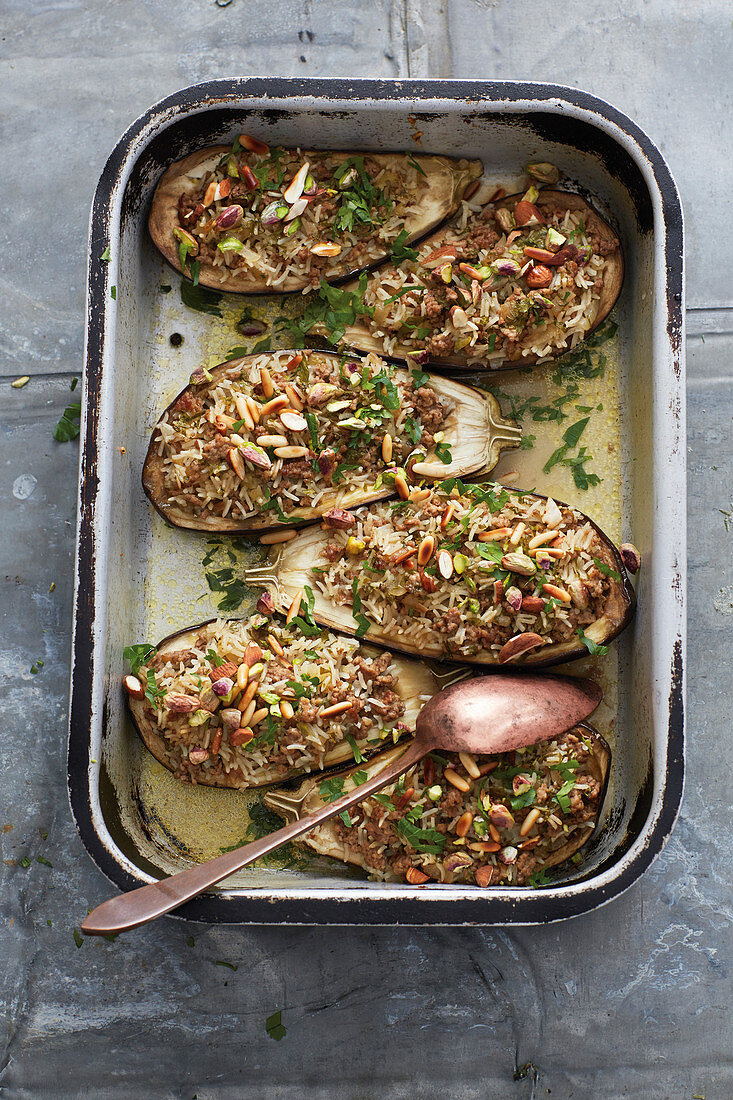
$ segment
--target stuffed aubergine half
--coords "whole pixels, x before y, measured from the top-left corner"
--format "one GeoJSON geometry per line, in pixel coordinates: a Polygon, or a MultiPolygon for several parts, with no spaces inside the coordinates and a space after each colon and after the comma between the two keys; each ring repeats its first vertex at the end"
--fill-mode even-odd
{"type": "MultiPolygon", "coordinates": [[[[316,852],[363,868],[372,878],[420,885],[431,882],[491,886],[532,886],[545,884],[547,870],[570,859],[590,838],[602,809],[610,763],[610,751],[604,739],[591,727],[584,723],[557,738],[503,755],[430,754],[391,785],[297,841],[316,852]]],[[[291,823],[355,788],[383,768],[401,750],[397,747],[362,765],[326,778],[309,777],[294,791],[274,790],[265,794],[265,803],[291,823]]]]}
{"type": "Polygon", "coordinates": [[[489,395],[441,377],[394,367],[369,354],[364,361],[331,353],[282,351],[245,357],[193,373],[191,384],[174,400],[156,425],[143,469],[143,486],[154,507],[174,526],[218,532],[247,532],[324,517],[335,525],[346,526],[351,522],[344,509],[394,493],[394,479],[408,463],[423,477],[463,476],[496,464],[502,447],[519,445],[520,429],[502,420],[497,401],[489,395]]]}
{"type": "Polygon", "coordinates": [[[353,523],[346,531],[307,527],[284,545],[270,548],[269,576],[263,569],[260,579],[271,583],[274,604],[286,610],[308,584],[314,593],[313,615],[318,622],[405,652],[484,665],[545,665],[594,653],[622,630],[631,617],[635,597],[617,549],[596,525],[579,510],[527,491],[509,490],[496,484],[466,485],[452,478],[431,489],[412,491],[407,499],[372,504],[353,511],[353,523]]]}
{"type": "Polygon", "coordinates": [[[258,614],[247,620],[213,620],[177,633],[156,646],[134,646],[124,652],[133,669],[124,681],[132,717],[145,745],[164,766],[185,782],[232,788],[255,787],[362,758],[413,730],[421,705],[439,689],[427,666],[315,627],[306,606],[288,622],[258,614]]]}
{"type": "Polygon", "coordinates": [[[173,266],[207,287],[242,293],[277,293],[301,291],[320,282],[341,280],[385,260],[396,241],[400,245],[424,236],[457,210],[467,186],[481,174],[481,162],[430,155],[305,151],[268,146],[256,137],[242,134],[230,145],[216,145],[198,151],[169,166],[155,189],[148,227],[154,243],[173,266]]]}
{"type": "MultiPolygon", "coordinates": [[[[483,368],[509,368],[547,361],[578,345],[606,318],[619,295],[623,279],[623,262],[620,245],[613,231],[585,201],[575,194],[546,190],[532,196],[535,201],[516,195],[484,207],[466,208],[464,216],[429,237],[412,251],[415,258],[389,264],[368,278],[363,299],[365,311],[354,324],[347,325],[340,342],[353,348],[442,367],[483,368]]],[[[313,331],[329,336],[322,324],[313,331]]]]}

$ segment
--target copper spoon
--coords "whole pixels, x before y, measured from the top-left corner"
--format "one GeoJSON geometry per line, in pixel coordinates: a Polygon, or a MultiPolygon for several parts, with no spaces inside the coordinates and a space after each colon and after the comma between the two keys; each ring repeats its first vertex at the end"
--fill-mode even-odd
{"type": "Polygon", "coordinates": [[[590,680],[560,676],[504,674],[478,677],[456,683],[431,697],[418,716],[415,736],[402,755],[350,793],[263,838],[170,877],[111,898],[92,911],[82,923],[82,932],[92,935],[115,934],[141,925],[174,909],[250,863],[330,819],[396,779],[431,751],[491,754],[509,751],[560,735],[590,715],[601,700],[601,689],[590,680]]]}

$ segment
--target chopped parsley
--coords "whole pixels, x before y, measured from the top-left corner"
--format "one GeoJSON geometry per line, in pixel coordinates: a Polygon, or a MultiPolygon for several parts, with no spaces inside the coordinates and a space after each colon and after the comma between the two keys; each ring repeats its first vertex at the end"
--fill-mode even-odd
{"type": "Polygon", "coordinates": [[[304,594],[300,608],[300,613],[291,620],[290,626],[295,627],[303,634],[307,637],[313,637],[319,635],[321,628],[317,625],[313,616],[313,609],[315,601],[315,596],[310,586],[305,585],[303,590],[304,594]]]}
{"type": "Polygon", "coordinates": [[[359,577],[354,578],[352,585],[352,597],[353,617],[359,626],[355,633],[357,638],[363,638],[366,633],[370,629],[371,623],[362,612],[362,607],[361,598],[358,591],[359,577]]]}
{"type": "Polygon", "coordinates": [[[183,304],[194,310],[219,317],[223,316],[220,307],[222,295],[199,285],[195,285],[184,278],[181,282],[180,292],[183,304]]]}
{"type": "Polygon", "coordinates": [[[586,647],[590,655],[599,656],[605,655],[608,651],[608,647],[607,646],[595,643],[591,638],[587,636],[581,627],[577,627],[576,633],[586,647]]]}
{"type": "Polygon", "coordinates": [[[398,264],[407,259],[414,261],[418,259],[418,254],[416,250],[410,247],[406,243],[409,235],[404,228],[394,240],[392,244],[392,260],[398,264]]]}
{"type": "Polygon", "coordinates": [[[77,438],[80,432],[81,402],[77,401],[68,405],[53,430],[53,436],[56,441],[61,442],[66,442],[77,438]]]}
{"type": "Polygon", "coordinates": [[[420,817],[422,812],[420,807],[415,807],[397,822],[396,827],[408,843],[418,851],[437,855],[441,853],[446,843],[446,836],[435,829],[422,829],[416,823],[416,818],[420,817]]]}
{"type": "Polygon", "coordinates": [[[322,781],[319,788],[319,796],[325,802],[329,803],[335,801],[342,796],[344,789],[344,785],[345,781],[343,777],[336,776],[322,781]]]}
{"type": "Polygon", "coordinates": [[[594,562],[597,568],[602,575],[609,577],[619,582],[621,581],[621,575],[603,562],[599,558],[594,557],[594,562]]]}
{"type": "Polygon", "coordinates": [[[137,675],[142,665],[146,664],[156,653],[156,648],[148,643],[143,643],[123,648],[123,659],[129,663],[133,674],[137,675]]]}
{"type": "Polygon", "coordinates": [[[364,761],[364,757],[355,740],[352,735],[348,735],[346,739],[352,750],[355,763],[361,763],[364,761]]]}
{"type": "Polygon", "coordinates": [[[274,1040],[279,1041],[283,1039],[287,1033],[287,1031],[281,1020],[282,1014],[281,1010],[272,1014],[266,1019],[265,1024],[266,1031],[269,1037],[274,1040]]]}

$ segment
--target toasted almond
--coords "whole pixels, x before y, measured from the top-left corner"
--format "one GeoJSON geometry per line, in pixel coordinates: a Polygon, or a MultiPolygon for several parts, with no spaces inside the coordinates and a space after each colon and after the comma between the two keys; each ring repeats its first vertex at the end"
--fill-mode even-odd
{"type": "MultiPolygon", "coordinates": [[[[274,392],[274,385],[270,373],[266,367],[260,367],[260,381],[263,391],[263,395],[267,398],[271,398],[274,392]]],[[[260,414],[263,415],[263,408],[260,409],[260,414]]]]}
{"type": "Polygon", "coordinates": [[[557,599],[564,603],[571,603],[572,599],[571,594],[565,589],[557,585],[545,583],[542,587],[542,591],[546,593],[549,596],[557,599]]]}
{"type": "Polygon", "coordinates": [[[214,682],[224,677],[231,679],[235,678],[238,670],[237,665],[233,662],[227,661],[213,668],[209,672],[209,679],[214,682]]]}
{"type": "Polygon", "coordinates": [[[471,791],[471,783],[462,777],[452,768],[446,768],[444,772],[444,778],[453,786],[464,793],[471,791]]]}
{"type": "Polygon", "coordinates": [[[511,533],[511,528],[503,527],[483,532],[478,535],[478,541],[482,542],[495,541],[500,541],[508,537],[511,533]]]}
{"type": "Polygon", "coordinates": [[[287,396],[282,394],[272,398],[261,407],[260,412],[261,419],[273,414],[279,413],[284,409],[288,407],[289,403],[287,396]]]}
{"type": "Polygon", "coordinates": [[[393,450],[393,443],[391,435],[389,433],[385,433],[382,440],[381,451],[382,458],[385,463],[390,463],[392,458],[393,450]]]}
{"type": "Polygon", "coordinates": [[[526,524],[520,521],[514,528],[510,536],[510,543],[515,546],[518,545],[526,528],[526,524]]]}
{"type": "Polygon", "coordinates": [[[419,886],[423,885],[429,881],[429,876],[415,867],[409,867],[405,875],[406,880],[409,884],[419,886]]]}
{"type": "Polygon", "coordinates": [[[536,807],[531,809],[520,826],[519,834],[524,838],[530,830],[539,819],[541,815],[541,811],[536,807]]]}
{"type": "Polygon", "coordinates": [[[415,554],[415,547],[410,547],[402,551],[392,558],[392,563],[395,565],[405,562],[415,554]]]}
{"type": "Polygon", "coordinates": [[[282,459],[297,459],[305,457],[309,454],[309,449],[304,446],[293,446],[277,447],[274,452],[275,456],[282,459]]]}
{"type": "Polygon", "coordinates": [[[418,549],[417,560],[419,566],[424,567],[430,560],[433,554],[435,546],[435,538],[431,535],[427,535],[422,541],[418,549]]]}
{"type": "Polygon", "coordinates": [[[231,467],[240,479],[243,479],[245,475],[245,465],[241,452],[238,448],[234,447],[227,452],[227,458],[231,467]]]}
{"type": "Polygon", "coordinates": [[[257,444],[262,447],[284,447],[289,445],[289,440],[284,435],[263,435],[258,437],[257,444]]]}
{"type": "MultiPolygon", "coordinates": [[[[292,384],[285,384],[285,391],[292,407],[297,412],[302,412],[304,405],[299,394],[292,384]]],[[[294,429],[298,431],[303,429],[294,429]]]]}
{"type": "Polygon", "coordinates": [[[523,653],[543,644],[544,640],[539,634],[532,632],[524,632],[513,637],[499,650],[498,659],[499,663],[505,663],[512,659],[517,657],[523,653]]]}
{"type": "Polygon", "coordinates": [[[289,529],[291,530],[276,531],[270,532],[260,537],[260,545],[275,545],[289,541],[297,535],[297,530],[289,529]]]}
{"type": "Polygon", "coordinates": [[[342,246],[334,242],[326,241],[320,241],[312,245],[310,249],[311,253],[317,256],[324,257],[333,257],[338,256],[342,250],[342,246]]]}
{"type": "Polygon", "coordinates": [[[403,475],[399,474],[395,478],[394,486],[401,499],[406,500],[409,498],[409,489],[406,480],[403,475]]]}
{"type": "MultiPolygon", "coordinates": [[[[293,410],[285,409],[280,414],[279,418],[284,426],[290,431],[297,432],[304,432],[307,428],[307,422],[301,414],[293,410]]],[[[287,403],[287,398],[284,399],[287,403]]]]}
{"type": "Polygon", "coordinates": [[[470,811],[466,811],[458,820],[455,827],[455,831],[461,838],[466,836],[473,822],[473,815],[470,811]]]}
{"type": "Polygon", "coordinates": [[[395,802],[395,808],[398,812],[402,812],[411,800],[415,792],[415,787],[408,787],[403,793],[395,802]]]}
{"type": "Polygon", "coordinates": [[[521,603],[521,610],[526,612],[535,614],[541,612],[544,608],[545,601],[540,597],[529,595],[522,596],[521,603]]]}
{"type": "Polygon", "coordinates": [[[454,568],[453,559],[449,551],[444,549],[439,552],[437,560],[438,571],[443,578],[447,580],[452,576],[454,568]]]}
{"type": "Polygon", "coordinates": [[[291,603],[286,616],[286,623],[288,624],[298,615],[304,594],[304,590],[301,589],[294,597],[291,603]]]}
{"type": "Polygon", "coordinates": [[[228,197],[231,190],[231,178],[227,177],[218,183],[217,183],[214,194],[214,201],[217,202],[228,197]]]}
{"type": "Polygon", "coordinates": [[[351,708],[351,702],[344,700],[323,709],[318,714],[318,718],[331,718],[343,713],[351,708]]]}
{"type": "Polygon", "coordinates": [[[557,530],[550,530],[543,533],[539,533],[531,538],[528,543],[528,549],[533,549],[553,542],[561,533],[557,530]]]}
{"type": "Polygon", "coordinates": [[[468,325],[468,317],[464,309],[459,306],[453,306],[450,311],[451,320],[455,328],[459,330],[465,329],[468,325]]]}
{"type": "Polygon", "coordinates": [[[139,679],[135,675],[129,674],[124,677],[123,684],[129,696],[136,699],[142,699],[146,696],[142,685],[139,679]]]}
{"type": "Polygon", "coordinates": [[[235,746],[243,746],[253,739],[254,734],[251,728],[247,727],[241,727],[232,731],[229,735],[229,743],[235,746]]]}
{"type": "Polygon", "coordinates": [[[203,203],[204,207],[208,207],[212,205],[215,200],[215,195],[217,186],[215,181],[212,181],[208,186],[203,199],[203,203]]]}
{"type": "Polygon", "coordinates": [[[283,193],[283,197],[287,203],[291,205],[297,202],[301,197],[309,169],[309,164],[306,160],[301,166],[283,193]]]}
{"type": "Polygon", "coordinates": [[[221,433],[228,433],[236,422],[233,418],[225,414],[215,414],[214,419],[214,427],[221,433]]]}
{"type": "Polygon", "coordinates": [[[459,752],[459,758],[465,770],[471,778],[475,779],[480,777],[480,771],[476,762],[473,756],[466,752],[459,752]]]}

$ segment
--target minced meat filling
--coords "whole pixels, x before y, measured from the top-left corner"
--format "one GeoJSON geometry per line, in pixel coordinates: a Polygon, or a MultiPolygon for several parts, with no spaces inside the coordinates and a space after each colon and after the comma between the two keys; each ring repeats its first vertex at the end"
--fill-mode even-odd
{"type": "Polygon", "coordinates": [[[358,361],[311,352],[265,354],[248,365],[225,370],[214,383],[184,391],[159,424],[153,441],[163,462],[164,482],[170,504],[177,504],[199,516],[249,516],[266,509],[275,524],[299,508],[316,505],[324,490],[348,484],[372,485],[378,476],[431,454],[442,441],[441,432],[453,407],[427,383],[419,385],[409,372],[395,369],[373,355],[358,361]]]}
{"type": "Polygon", "coordinates": [[[622,578],[608,562],[608,549],[601,535],[581,512],[529,494],[514,493],[497,486],[462,486],[460,493],[453,482],[445,482],[420,501],[407,500],[396,505],[377,503],[355,513],[356,523],[349,533],[350,543],[337,531],[324,547],[313,575],[314,584],[341,604],[355,603],[354,618],[417,639],[430,632],[448,656],[467,656],[493,649],[501,662],[528,648],[569,641],[604,615],[613,582],[622,578]]]}
{"type": "Polygon", "coordinates": [[[189,648],[149,655],[135,672],[147,690],[143,704],[145,720],[158,729],[170,756],[169,763],[179,778],[192,782],[221,780],[233,771],[239,776],[255,778],[266,768],[268,780],[278,779],[290,771],[322,767],[323,752],[350,737],[355,745],[379,744],[408,728],[400,721],[406,712],[391,654],[367,655],[357,641],[322,633],[312,642],[296,628],[259,614],[249,621],[216,622],[203,627],[189,648]],[[328,660],[318,656],[327,649],[328,660]]]}
{"type": "Polygon", "coordinates": [[[219,264],[224,271],[252,268],[253,256],[276,272],[282,263],[295,264],[314,286],[342,257],[350,270],[368,261],[375,241],[384,236],[389,240],[399,235],[409,210],[419,207],[420,198],[428,192],[429,181],[410,158],[388,167],[372,157],[321,152],[302,154],[297,150],[267,147],[263,142],[242,135],[214,169],[204,175],[196,192],[182,194],[178,203],[178,226],[173,234],[179,242],[182,264],[193,276],[195,263],[219,264]]]}
{"type": "MultiPolygon", "coordinates": [[[[545,869],[569,857],[589,836],[600,811],[605,769],[600,765],[598,739],[579,727],[554,741],[495,756],[432,753],[397,782],[349,811],[351,826],[337,818],[331,827],[348,852],[364,861],[375,877],[406,880],[417,885],[427,881],[489,885],[541,885],[545,880],[545,869]]],[[[333,786],[325,785],[320,791],[323,797],[333,786]]]]}

